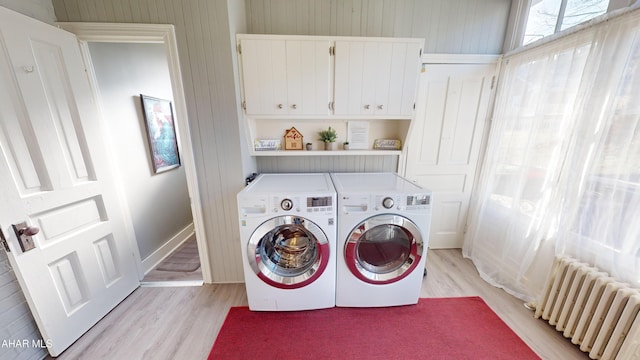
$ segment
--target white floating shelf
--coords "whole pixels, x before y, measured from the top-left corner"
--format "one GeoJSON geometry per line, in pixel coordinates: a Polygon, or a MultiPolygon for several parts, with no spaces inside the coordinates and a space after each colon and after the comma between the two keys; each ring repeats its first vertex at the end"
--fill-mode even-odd
{"type": "Polygon", "coordinates": [[[305,150],[280,150],[278,151],[253,151],[251,155],[256,156],[360,156],[365,155],[370,156],[374,155],[383,156],[387,156],[391,155],[398,156],[402,154],[402,150],[313,150],[309,151],[305,150]]]}

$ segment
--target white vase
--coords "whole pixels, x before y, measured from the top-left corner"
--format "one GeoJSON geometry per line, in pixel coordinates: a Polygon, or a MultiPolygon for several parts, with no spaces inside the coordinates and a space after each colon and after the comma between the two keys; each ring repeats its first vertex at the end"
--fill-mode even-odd
{"type": "Polygon", "coordinates": [[[335,147],[336,143],[334,142],[327,142],[323,143],[325,144],[325,150],[335,150],[336,146],[335,147]]]}

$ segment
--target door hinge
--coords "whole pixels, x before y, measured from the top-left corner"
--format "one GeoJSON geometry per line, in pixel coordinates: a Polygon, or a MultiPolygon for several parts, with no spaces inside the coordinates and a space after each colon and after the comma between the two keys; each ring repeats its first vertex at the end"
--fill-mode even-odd
{"type": "Polygon", "coordinates": [[[9,249],[8,243],[4,234],[1,228],[0,229],[0,241],[4,247],[6,252],[10,252],[10,247],[9,249]]]}
{"type": "Polygon", "coordinates": [[[415,110],[416,106],[416,105],[415,101],[413,105],[413,110],[415,110]]]}
{"type": "Polygon", "coordinates": [[[493,89],[495,86],[496,81],[496,77],[495,74],[492,78],[491,82],[491,86],[490,89],[493,89]]]}
{"type": "Polygon", "coordinates": [[[243,101],[241,105],[243,110],[247,111],[246,110],[246,101],[243,101]]]}
{"type": "Polygon", "coordinates": [[[237,46],[237,50],[240,55],[242,54],[241,45],[242,44],[238,44],[237,46]]]}
{"type": "Polygon", "coordinates": [[[422,53],[422,49],[419,49],[419,57],[421,57],[422,53]]]}

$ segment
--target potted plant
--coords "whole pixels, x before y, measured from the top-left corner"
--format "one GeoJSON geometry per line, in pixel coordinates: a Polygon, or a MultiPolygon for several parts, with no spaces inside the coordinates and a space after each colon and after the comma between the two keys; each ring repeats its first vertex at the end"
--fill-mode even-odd
{"type": "Polygon", "coordinates": [[[344,142],[343,145],[343,149],[345,150],[349,150],[349,142],[347,141],[348,142],[344,142]]]}
{"type": "Polygon", "coordinates": [[[306,143],[306,150],[310,151],[311,150],[313,149],[312,143],[308,142],[310,143],[306,143]]]}
{"type": "Polygon", "coordinates": [[[334,148],[335,142],[337,138],[337,134],[336,130],[329,126],[327,130],[323,130],[319,132],[319,140],[323,142],[325,145],[325,150],[333,150],[334,148]]]}

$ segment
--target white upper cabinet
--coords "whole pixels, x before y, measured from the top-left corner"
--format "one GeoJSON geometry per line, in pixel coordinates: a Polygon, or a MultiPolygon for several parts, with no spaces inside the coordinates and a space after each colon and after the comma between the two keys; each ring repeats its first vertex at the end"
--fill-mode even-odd
{"type": "Polygon", "coordinates": [[[390,154],[401,155],[402,150],[373,150],[375,139],[387,139],[404,141],[414,115],[414,105],[420,71],[423,39],[403,38],[243,34],[237,35],[245,131],[251,154],[257,156],[352,155],[375,155],[390,154]],[[369,148],[331,152],[319,151],[255,150],[256,140],[282,140],[283,133],[293,125],[304,134],[304,143],[311,143],[316,150],[325,145],[317,139],[318,132],[331,126],[337,130],[340,143],[351,139],[349,124],[351,120],[368,121],[367,141],[369,148]]]}
{"type": "Polygon", "coordinates": [[[360,40],[338,40],[335,44],[335,88],[334,115],[356,116],[369,115],[377,117],[394,118],[408,118],[413,115],[417,81],[420,72],[422,40],[406,39],[370,40],[366,39],[360,40]]]}
{"type": "Polygon", "coordinates": [[[291,40],[277,39],[240,39],[244,98],[244,107],[247,115],[294,115],[298,116],[329,115],[329,106],[331,99],[331,74],[330,70],[331,60],[330,52],[331,44],[330,40],[300,39],[291,40]]]}

